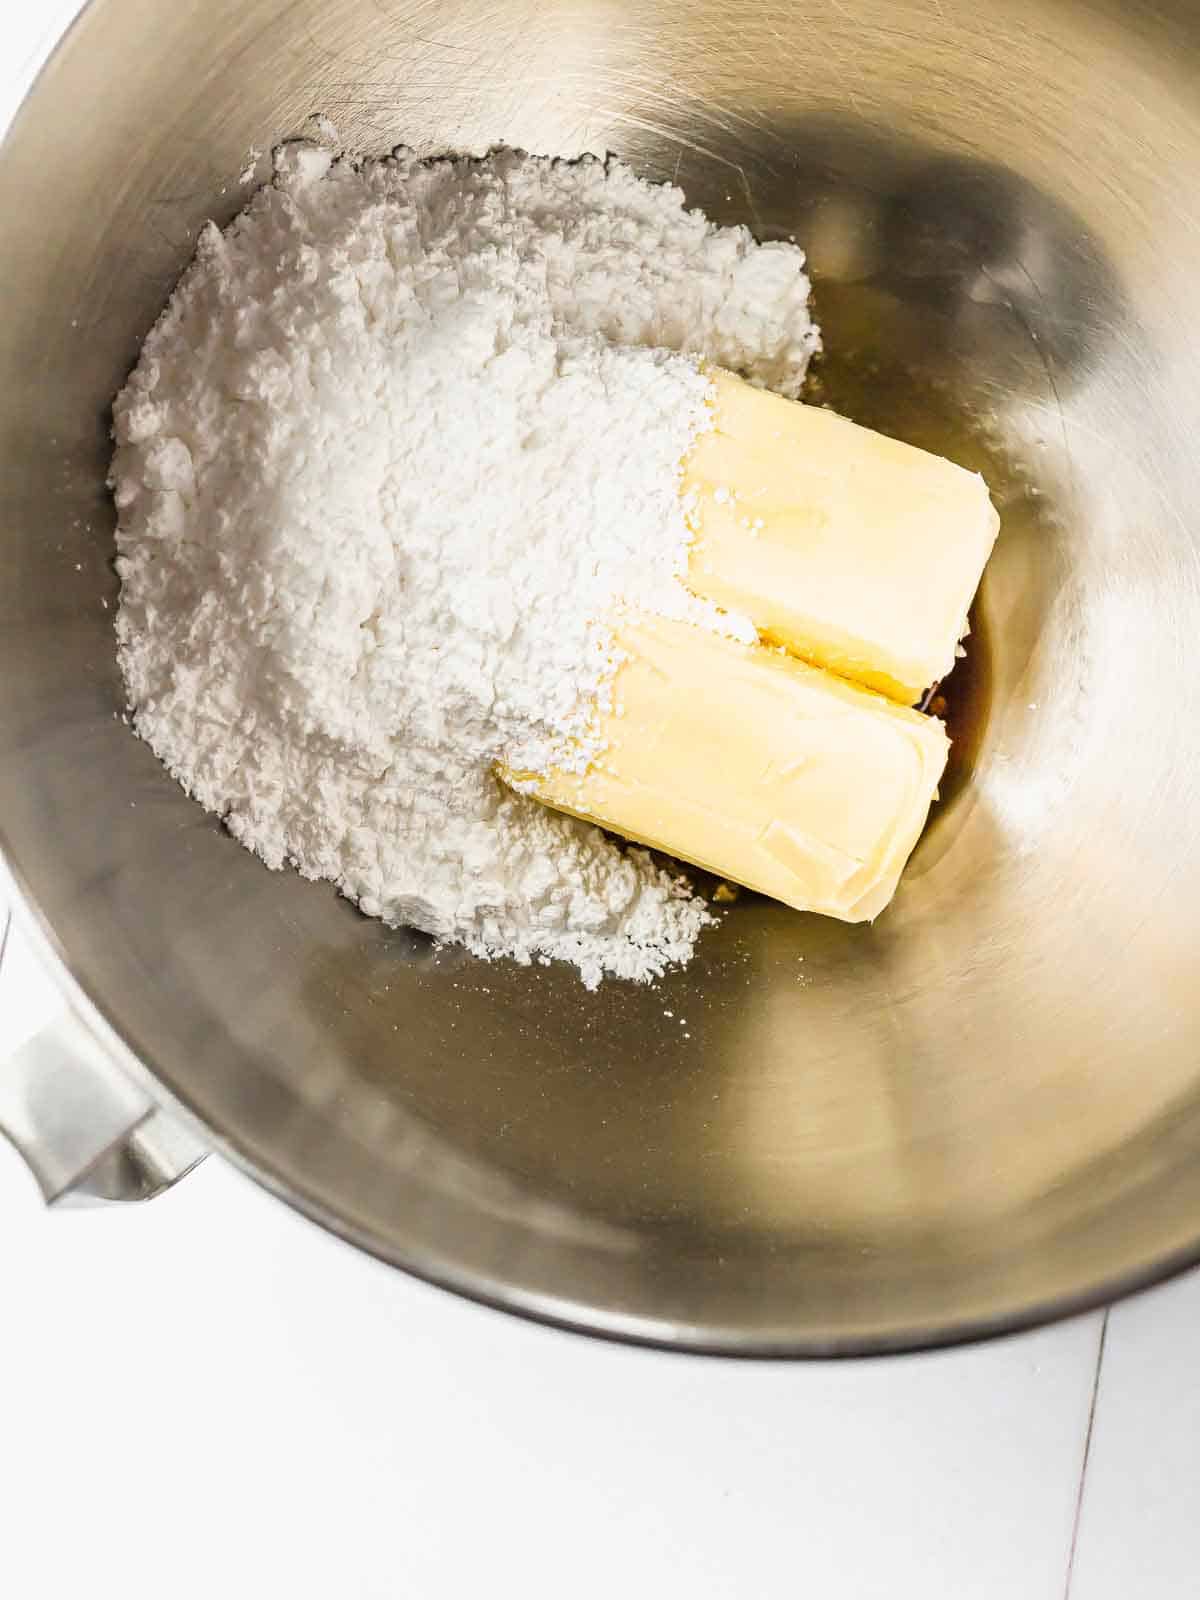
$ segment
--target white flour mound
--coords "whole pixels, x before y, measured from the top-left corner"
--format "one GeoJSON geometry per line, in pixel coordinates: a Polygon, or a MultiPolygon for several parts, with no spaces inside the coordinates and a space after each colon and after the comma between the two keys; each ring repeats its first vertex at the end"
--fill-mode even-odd
{"type": "Polygon", "coordinates": [[[558,163],[511,153],[422,164],[408,153],[358,166],[311,144],[281,149],[274,181],[223,234],[211,224],[115,408],[120,654],[135,726],[186,789],[269,864],[332,880],[368,914],[462,943],[480,956],[572,960],[591,987],[606,973],[645,980],[688,957],[710,913],[685,885],[638,852],[503,788],[493,763],[534,771],[595,755],[595,712],[615,665],[610,622],[620,606],[650,610],[753,638],[750,625],[689,596],[680,583],[689,535],[678,490],[680,460],[707,417],[700,356],[795,395],[816,342],[801,251],[710,225],[674,188],[646,184],[617,162],[558,163]]]}

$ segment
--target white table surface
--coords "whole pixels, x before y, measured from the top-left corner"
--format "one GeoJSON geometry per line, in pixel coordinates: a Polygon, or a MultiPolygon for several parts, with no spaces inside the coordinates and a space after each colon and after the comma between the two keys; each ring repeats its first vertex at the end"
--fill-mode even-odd
{"type": "MultiPolygon", "coordinates": [[[[1200,1595],[1200,1393],[1191,1358],[1200,1324],[1200,1278],[1193,1276],[1111,1312],[981,1348],[883,1362],[807,1365],[721,1363],[601,1345],[482,1310],[393,1273],[324,1235],[214,1158],[158,1202],[119,1210],[47,1214],[17,1157],[0,1143],[0,1593],[14,1600],[148,1594],[264,1600],[433,1600],[489,1594],[596,1600],[619,1596],[746,1600],[1169,1600],[1200,1595]]],[[[0,126],[76,5],[70,0],[18,7],[0,2],[0,126]]],[[[55,1007],[55,989],[15,932],[0,963],[0,1060],[55,1007]]]]}

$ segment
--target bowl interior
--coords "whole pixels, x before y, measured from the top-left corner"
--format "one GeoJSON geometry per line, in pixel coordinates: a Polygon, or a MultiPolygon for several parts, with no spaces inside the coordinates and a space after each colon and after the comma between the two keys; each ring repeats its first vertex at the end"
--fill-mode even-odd
{"type": "Polygon", "coordinates": [[[0,555],[0,838],[57,951],[100,1011],[161,1080],[267,1181],[360,1244],[465,1291],[598,1330],[712,1349],[809,1353],[893,1348],[1021,1323],[1126,1287],[1196,1253],[1200,1239],[1199,993],[1191,935],[1200,885],[1197,792],[1197,332],[1188,311],[1200,273],[1200,17],[1069,1],[771,6],[757,0],[398,5],[389,0],[216,0],[202,8],[95,0],[41,78],[0,154],[0,451],[6,488],[0,555]],[[676,180],[712,217],[808,248],[827,349],[817,380],[835,408],[985,472],[1003,519],[965,664],[951,683],[956,768],[894,904],[875,926],[847,927],[743,895],[688,968],[649,988],[611,983],[589,996],[572,970],[483,963],[363,919],[329,888],[265,870],[187,800],[124,725],[112,644],[112,518],[105,492],[107,408],[209,215],[225,222],[248,198],[238,172],[321,111],[354,149],[481,150],[500,142],[558,155],[615,151],[649,177],[676,180]]]}

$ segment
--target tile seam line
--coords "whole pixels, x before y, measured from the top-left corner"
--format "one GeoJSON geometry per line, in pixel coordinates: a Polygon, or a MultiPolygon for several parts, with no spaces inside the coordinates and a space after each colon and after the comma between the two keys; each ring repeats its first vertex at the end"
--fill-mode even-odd
{"type": "Polygon", "coordinates": [[[1108,1330],[1110,1311],[1107,1307],[1103,1314],[1097,1346],[1096,1359],[1074,1508],[1063,1596],[1063,1600],[1071,1600],[1075,1566],[1079,1541],[1087,1475],[1091,1452],[1108,1330]]]}

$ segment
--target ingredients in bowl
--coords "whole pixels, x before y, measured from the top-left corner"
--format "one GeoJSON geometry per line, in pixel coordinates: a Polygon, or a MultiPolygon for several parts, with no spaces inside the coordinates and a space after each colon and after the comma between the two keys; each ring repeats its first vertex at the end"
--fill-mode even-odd
{"type": "Polygon", "coordinates": [[[269,864],[332,880],[368,914],[462,943],[478,955],[576,962],[589,986],[606,973],[645,979],[688,957],[711,912],[682,879],[599,831],[595,822],[802,908],[863,921],[887,905],[933,800],[949,747],[943,726],[910,706],[951,664],[998,521],[979,477],[794,400],[817,337],[800,250],[717,227],[615,162],[564,164],[515,154],[421,163],[406,153],[360,166],[299,143],[279,152],[275,179],[223,235],[212,226],[115,406],[120,656],[137,728],[188,790],[269,864]]]}

